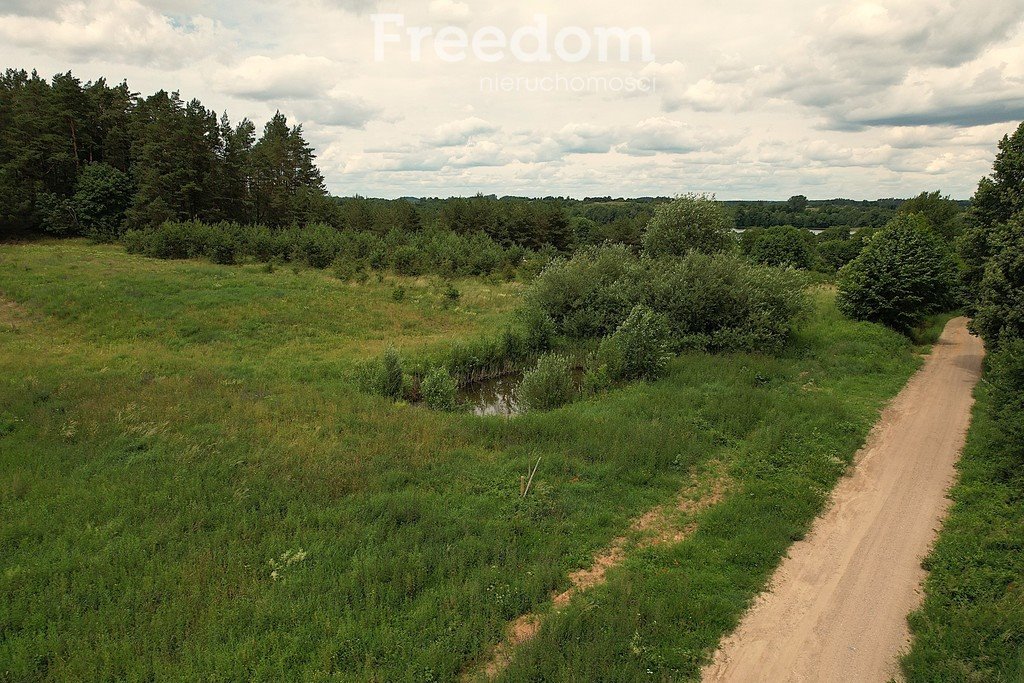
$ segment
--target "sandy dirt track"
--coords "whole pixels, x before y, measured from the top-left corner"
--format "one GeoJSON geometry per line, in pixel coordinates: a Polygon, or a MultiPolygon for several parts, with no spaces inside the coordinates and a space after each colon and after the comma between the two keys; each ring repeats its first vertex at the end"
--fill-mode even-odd
{"type": "Polygon", "coordinates": [[[795,544],[772,578],[768,591],[759,596],[734,633],[723,641],[712,663],[703,670],[704,682],[882,682],[898,676],[898,658],[910,642],[906,616],[921,603],[920,586],[926,574],[919,564],[928,552],[949,504],[946,493],[955,476],[955,466],[969,422],[973,388],[980,377],[983,348],[981,341],[968,333],[964,317],[950,321],[925,363],[883,413],[857,457],[854,471],[837,485],[828,511],[816,520],[806,539],[795,544]]]}

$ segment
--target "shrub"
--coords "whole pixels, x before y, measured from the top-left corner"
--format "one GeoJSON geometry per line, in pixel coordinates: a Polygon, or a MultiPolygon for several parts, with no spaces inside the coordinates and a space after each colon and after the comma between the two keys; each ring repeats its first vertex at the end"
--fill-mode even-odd
{"type": "Polygon", "coordinates": [[[597,353],[597,366],[606,368],[607,375],[612,381],[653,380],[662,376],[666,370],[668,360],[671,356],[668,340],[669,332],[665,318],[642,304],[637,304],[616,331],[602,340],[597,353]]]}
{"type": "Polygon", "coordinates": [[[807,309],[808,304],[799,275],[776,268],[752,264],[737,254],[709,254],[693,253],[682,259],[647,261],[638,301],[666,317],[671,333],[671,348],[675,351],[690,349],[714,352],[729,351],[776,352],[785,344],[796,322],[807,309]]]}
{"type": "Polygon", "coordinates": [[[553,339],[556,333],[556,327],[554,322],[548,314],[536,306],[529,306],[519,310],[517,316],[524,331],[525,337],[524,341],[527,352],[534,353],[544,352],[550,350],[553,339]]]}
{"type": "Polygon", "coordinates": [[[298,238],[295,246],[298,256],[312,268],[326,268],[337,258],[341,248],[341,241],[338,231],[329,225],[318,224],[306,228],[298,232],[298,238]]]}
{"type": "Polygon", "coordinates": [[[457,383],[443,367],[433,367],[426,375],[421,382],[420,389],[424,401],[429,408],[436,410],[451,411],[455,409],[457,404],[457,383]]]}
{"type": "Polygon", "coordinates": [[[779,269],[754,265],[738,255],[691,253],[681,258],[639,259],[622,246],[582,250],[571,259],[554,262],[534,283],[526,298],[532,316],[549,318],[555,332],[576,339],[599,338],[614,332],[638,303],[664,316],[671,332],[671,348],[675,351],[689,348],[712,351],[775,351],[784,344],[798,316],[807,308],[799,277],[779,269]]]}
{"type": "Polygon", "coordinates": [[[392,266],[397,274],[409,276],[418,275],[422,272],[420,268],[419,259],[421,251],[410,245],[399,246],[394,252],[392,259],[392,266]]]}
{"type": "Polygon", "coordinates": [[[228,265],[232,265],[237,262],[240,249],[235,235],[231,232],[227,230],[216,230],[211,232],[207,245],[207,255],[214,263],[228,265]]]}
{"type": "Polygon", "coordinates": [[[568,357],[556,355],[547,355],[540,358],[534,368],[525,374],[517,390],[516,399],[525,410],[551,410],[567,404],[575,400],[579,393],[574,383],[572,363],[568,357]]]}
{"type": "Polygon", "coordinates": [[[604,392],[612,388],[613,382],[609,374],[608,366],[603,364],[598,364],[596,357],[586,369],[581,382],[581,393],[588,396],[604,392]]]}
{"type": "Polygon", "coordinates": [[[951,256],[920,215],[898,215],[879,233],[872,238],[860,255],[841,270],[838,279],[839,294],[838,299],[839,308],[846,315],[855,319],[879,322],[906,333],[927,314],[939,311],[952,304],[954,266],[951,256]]]}
{"type": "Polygon", "coordinates": [[[366,274],[364,266],[360,263],[344,254],[340,254],[334,261],[331,267],[334,275],[343,282],[350,282],[354,281],[359,282],[361,277],[365,279],[366,274]]]}
{"type": "Polygon", "coordinates": [[[635,304],[636,274],[639,264],[635,256],[623,245],[583,248],[570,259],[557,259],[550,263],[536,279],[527,295],[527,302],[553,322],[557,331],[575,338],[601,337],[615,330],[635,304]]]}
{"type": "Polygon", "coordinates": [[[714,253],[731,250],[736,242],[731,230],[732,221],[724,206],[709,195],[687,194],[658,207],[643,236],[643,252],[650,257],[682,256],[691,251],[714,253]]]}
{"type": "Polygon", "coordinates": [[[133,254],[141,254],[148,255],[151,249],[149,245],[150,237],[150,232],[139,230],[128,230],[122,235],[121,240],[124,245],[127,252],[133,254]]]}

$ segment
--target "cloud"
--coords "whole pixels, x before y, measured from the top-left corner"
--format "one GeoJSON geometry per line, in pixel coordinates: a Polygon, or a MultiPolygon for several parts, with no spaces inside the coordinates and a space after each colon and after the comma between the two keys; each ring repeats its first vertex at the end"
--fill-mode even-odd
{"type": "Polygon", "coordinates": [[[218,22],[201,15],[195,15],[183,20],[175,20],[149,8],[134,0],[100,0],[93,2],[73,2],[54,7],[35,16],[11,14],[0,16],[0,36],[5,42],[37,52],[60,55],[74,60],[97,61],[119,61],[173,68],[196,60],[233,44],[233,36],[218,22]]]}
{"type": "Polygon", "coordinates": [[[214,75],[212,80],[221,91],[243,98],[260,101],[277,101],[292,98],[319,98],[336,85],[341,75],[341,66],[324,57],[313,57],[303,54],[286,54],[273,57],[262,55],[250,56],[231,66],[224,68],[214,75]]]}
{"type": "Polygon", "coordinates": [[[616,141],[616,136],[614,132],[606,127],[593,124],[567,124],[554,135],[554,139],[561,151],[565,153],[587,154],[608,152],[616,141]]]}
{"type": "Polygon", "coordinates": [[[436,127],[432,134],[426,137],[426,143],[435,147],[449,147],[462,145],[479,136],[496,132],[498,127],[478,117],[471,117],[454,121],[436,127]]]}
{"type": "Polygon", "coordinates": [[[679,154],[687,154],[704,150],[713,147],[719,148],[731,144],[728,136],[716,131],[699,129],[689,124],[665,117],[656,117],[639,122],[631,132],[626,142],[616,147],[616,151],[624,154],[636,156],[648,156],[660,153],[679,154]]]}
{"type": "Polygon", "coordinates": [[[336,126],[361,129],[369,122],[379,117],[382,109],[355,95],[343,92],[336,92],[325,98],[295,102],[294,109],[297,119],[304,121],[311,121],[326,126],[336,126]]]}

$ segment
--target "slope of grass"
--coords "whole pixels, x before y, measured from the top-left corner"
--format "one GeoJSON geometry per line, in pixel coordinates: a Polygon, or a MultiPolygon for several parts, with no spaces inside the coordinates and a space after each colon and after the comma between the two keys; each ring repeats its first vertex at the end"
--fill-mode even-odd
{"type": "Polygon", "coordinates": [[[818,292],[816,311],[783,357],[685,355],[672,362],[669,377],[653,385],[636,385],[556,411],[506,419],[435,413],[361,394],[343,380],[350,365],[392,343],[407,353],[431,353],[450,340],[488,333],[505,320],[516,299],[515,287],[462,280],[460,305],[445,304],[441,282],[402,279],[347,286],[315,272],[153,261],[126,255],[117,248],[65,243],[0,246],[0,680],[196,679],[450,681],[500,637],[508,620],[541,605],[639,513],[672,499],[695,469],[714,459],[725,463],[737,485],[723,503],[708,512],[696,536],[674,548],[645,551],[614,574],[611,583],[544,629],[538,642],[515,661],[510,677],[554,680],[584,677],[617,680],[688,677],[764,580],[789,541],[803,533],[888,397],[893,396],[919,362],[908,342],[893,332],[840,318],[827,291],[818,292]],[[529,498],[519,497],[519,476],[542,459],[529,498]],[[396,302],[391,293],[400,281],[408,295],[396,302]]]}
{"type": "Polygon", "coordinates": [[[1024,473],[1021,469],[1022,445],[1006,443],[992,414],[991,390],[982,382],[977,390],[972,424],[959,466],[959,481],[950,494],[955,501],[935,548],[925,563],[930,572],[926,584],[924,605],[909,618],[915,640],[902,665],[908,681],[988,682],[1024,680],[1024,496],[1024,473]]]}

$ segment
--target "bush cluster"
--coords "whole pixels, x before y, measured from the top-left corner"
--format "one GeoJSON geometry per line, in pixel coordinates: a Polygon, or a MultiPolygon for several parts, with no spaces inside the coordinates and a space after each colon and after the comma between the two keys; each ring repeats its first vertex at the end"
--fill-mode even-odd
{"type": "Polygon", "coordinates": [[[528,305],[551,320],[557,333],[573,339],[599,339],[616,331],[639,303],[664,317],[669,333],[669,347],[674,352],[689,349],[712,351],[776,351],[782,346],[806,304],[800,281],[794,274],[776,268],[754,265],[737,254],[691,252],[682,257],[655,259],[639,257],[620,245],[583,249],[571,258],[554,260],[534,282],[527,296],[528,305]]]}
{"type": "Polygon", "coordinates": [[[446,411],[454,411],[457,405],[457,384],[448,371],[441,367],[433,367],[421,381],[420,392],[424,402],[430,409],[446,411]]]}
{"type": "Polygon", "coordinates": [[[653,380],[660,378],[665,372],[671,353],[669,347],[669,328],[664,316],[655,312],[643,304],[637,304],[616,331],[602,340],[596,355],[596,366],[610,381],[653,380]]]}
{"type": "Polygon", "coordinates": [[[447,277],[477,276],[498,273],[512,276],[530,253],[518,246],[503,246],[483,233],[458,234],[436,229],[413,232],[393,230],[383,234],[356,230],[340,230],[325,224],[313,224],[306,227],[273,229],[267,227],[226,223],[208,224],[196,221],[164,223],[152,230],[130,230],[121,238],[128,251],[162,259],[207,258],[217,263],[232,264],[245,259],[268,263],[289,261],[317,268],[331,267],[344,280],[358,279],[360,273],[367,269],[390,269],[401,275],[435,274],[447,277]]]}
{"type": "Polygon", "coordinates": [[[550,354],[541,357],[535,366],[525,374],[518,388],[516,397],[521,406],[527,410],[551,410],[572,402],[578,395],[579,391],[576,386],[573,376],[573,364],[567,356],[550,354]]]}

